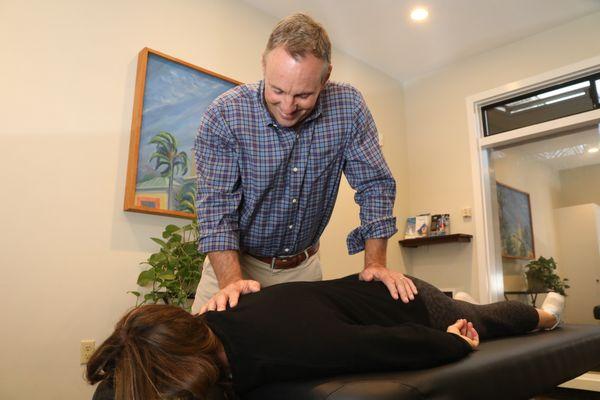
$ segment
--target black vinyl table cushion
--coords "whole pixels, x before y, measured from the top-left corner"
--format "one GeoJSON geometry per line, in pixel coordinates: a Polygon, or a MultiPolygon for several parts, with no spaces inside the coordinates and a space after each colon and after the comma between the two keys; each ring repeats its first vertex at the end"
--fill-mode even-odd
{"type": "Polygon", "coordinates": [[[479,349],[460,361],[431,369],[342,376],[303,382],[292,382],[273,384],[259,388],[244,396],[244,400],[422,400],[449,400],[460,399],[513,400],[526,399],[549,390],[562,383],[600,366],[600,326],[586,325],[565,325],[555,330],[482,342],[479,349]]]}

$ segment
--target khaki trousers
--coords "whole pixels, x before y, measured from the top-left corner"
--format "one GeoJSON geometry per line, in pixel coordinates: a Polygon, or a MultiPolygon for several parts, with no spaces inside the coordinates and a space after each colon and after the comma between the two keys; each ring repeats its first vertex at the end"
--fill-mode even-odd
{"type": "MultiPolygon", "coordinates": [[[[271,269],[270,265],[245,254],[240,254],[240,263],[242,267],[242,274],[244,278],[258,281],[261,285],[261,287],[265,287],[280,283],[298,281],[317,281],[322,280],[322,271],[318,252],[296,267],[289,269],[271,269]]],[[[197,288],[194,301],[192,307],[192,313],[197,313],[202,306],[215,294],[219,291],[218,281],[212,266],[207,255],[204,262],[201,279],[197,288]]]]}

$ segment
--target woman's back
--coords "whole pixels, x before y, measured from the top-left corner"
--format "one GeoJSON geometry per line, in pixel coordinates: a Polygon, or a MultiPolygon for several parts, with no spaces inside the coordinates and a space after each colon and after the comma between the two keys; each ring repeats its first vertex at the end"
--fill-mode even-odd
{"type": "Polygon", "coordinates": [[[257,293],[243,296],[237,307],[221,312],[210,312],[205,315],[206,322],[222,341],[231,365],[234,387],[239,392],[244,392],[254,387],[268,382],[353,372],[426,367],[459,359],[470,352],[470,347],[461,339],[455,335],[429,328],[430,324],[426,307],[418,296],[407,304],[391,298],[387,289],[381,282],[360,282],[356,274],[348,277],[331,281],[287,283],[266,288],[257,293]]]}

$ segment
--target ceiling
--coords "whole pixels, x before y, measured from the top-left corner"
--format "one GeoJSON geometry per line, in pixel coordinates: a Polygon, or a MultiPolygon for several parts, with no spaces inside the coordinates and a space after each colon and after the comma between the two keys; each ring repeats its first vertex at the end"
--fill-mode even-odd
{"type": "Polygon", "coordinates": [[[555,171],[565,170],[595,165],[600,164],[600,152],[590,153],[589,150],[593,148],[600,149],[600,124],[590,124],[589,126],[549,137],[544,137],[543,140],[535,140],[520,144],[498,149],[493,151],[491,157],[496,162],[502,162],[517,163],[521,160],[540,162],[555,171]]]}
{"type": "Polygon", "coordinates": [[[600,0],[426,0],[418,2],[411,0],[240,0],[255,7],[265,13],[279,19],[294,12],[302,11],[308,13],[325,26],[335,48],[368,64],[401,82],[408,81],[464,58],[516,41],[600,10],[600,0]],[[416,24],[409,17],[410,12],[418,4],[429,9],[429,20],[416,24]]]}

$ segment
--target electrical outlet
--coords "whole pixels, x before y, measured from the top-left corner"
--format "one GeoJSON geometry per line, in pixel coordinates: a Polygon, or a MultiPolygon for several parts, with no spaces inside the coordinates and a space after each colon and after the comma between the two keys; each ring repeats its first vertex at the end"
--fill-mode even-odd
{"type": "Polygon", "coordinates": [[[95,340],[91,339],[86,339],[88,340],[81,340],[80,345],[80,364],[86,364],[95,350],[95,340]]]}

